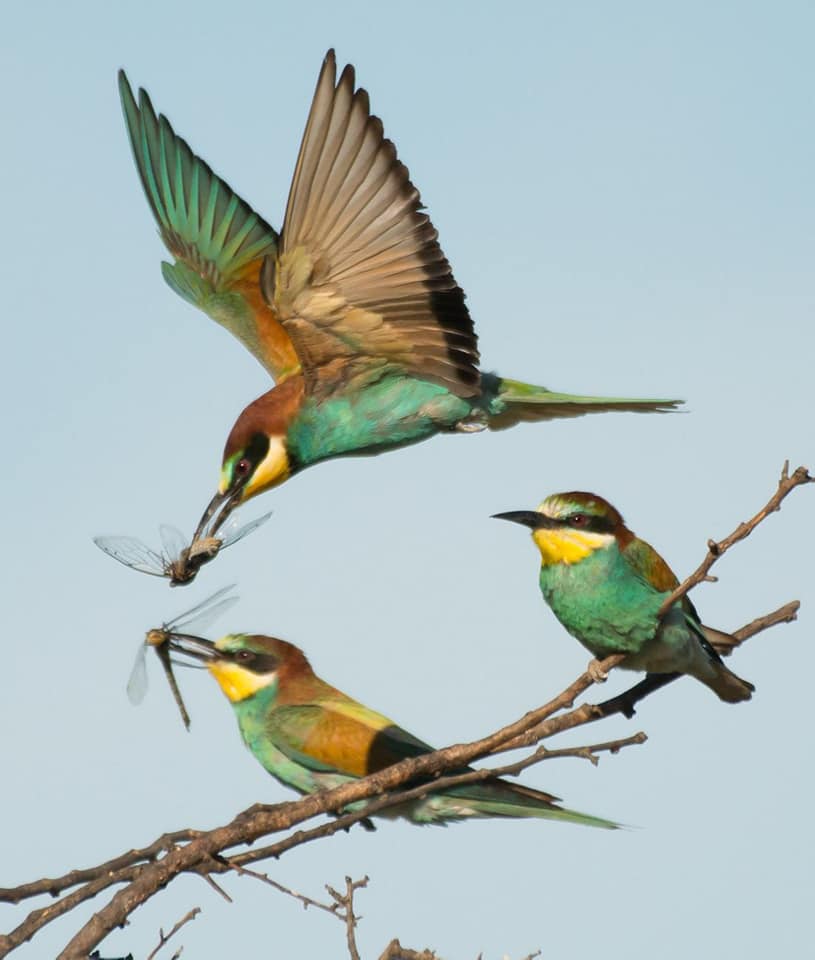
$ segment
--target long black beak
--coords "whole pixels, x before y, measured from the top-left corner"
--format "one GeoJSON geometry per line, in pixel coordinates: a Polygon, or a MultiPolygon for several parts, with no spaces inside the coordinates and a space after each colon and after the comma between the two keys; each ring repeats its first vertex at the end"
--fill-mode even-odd
{"type": "Polygon", "coordinates": [[[556,527],[557,523],[550,518],[537,511],[522,510],[520,511],[511,511],[492,515],[492,518],[505,520],[521,524],[534,530],[537,529],[556,527]]]}
{"type": "Polygon", "coordinates": [[[172,653],[179,653],[208,664],[218,659],[219,655],[213,642],[191,634],[171,632],[169,636],[169,648],[172,653]]]}
{"type": "Polygon", "coordinates": [[[201,539],[205,536],[215,536],[216,533],[239,502],[242,486],[237,486],[225,493],[217,492],[210,501],[200,520],[193,537],[193,543],[201,539]]]}

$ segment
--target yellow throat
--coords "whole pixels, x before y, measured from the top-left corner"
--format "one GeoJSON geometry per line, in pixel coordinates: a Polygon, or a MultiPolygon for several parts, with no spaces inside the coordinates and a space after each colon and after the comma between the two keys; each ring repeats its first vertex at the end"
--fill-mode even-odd
{"type": "Polygon", "coordinates": [[[208,670],[216,680],[226,697],[233,703],[240,701],[252,696],[260,690],[269,685],[269,675],[257,674],[234,663],[226,662],[215,662],[208,665],[208,670]]]}
{"type": "Polygon", "coordinates": [[[564,564],[571,565],[579,562],[592,554],[595,550],[608,546],[614,538],[611,534],[569,529],[551,529],[544,528],[533,531],[532,536],[541,554],[543,565],[564,564]]]}

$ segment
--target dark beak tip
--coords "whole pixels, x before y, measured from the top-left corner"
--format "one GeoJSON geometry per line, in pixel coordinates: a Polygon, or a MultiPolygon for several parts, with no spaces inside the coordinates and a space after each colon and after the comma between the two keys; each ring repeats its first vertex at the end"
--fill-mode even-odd
{"type": "Polygon", "coordinates": [[[536,511],[524,510],[504,512],[492,515],[492,519],[500,519],[520,524],[534,530],[546,523],[543,515],[536,511]]]}

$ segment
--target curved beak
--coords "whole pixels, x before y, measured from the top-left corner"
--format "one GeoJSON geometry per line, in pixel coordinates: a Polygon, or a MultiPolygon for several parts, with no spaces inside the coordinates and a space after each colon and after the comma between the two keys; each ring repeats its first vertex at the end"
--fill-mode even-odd
{"type": "Polygon", "coordinates": [[[558,525],[556,521],[537,511],[522,510],[520,511],[512,511],[491,515],[495,519],[501,519],[517,523],[528,527],[533,530],[545,528],[552,528],[558,525]]]}
{"type": "Polygon", "coordinates": [[[170,632],[168,641],[171,652],[185,655],[193,659],[207,664],[219,659],[219,654],[213,642],[194,635],[182,633],[170,632]]]}

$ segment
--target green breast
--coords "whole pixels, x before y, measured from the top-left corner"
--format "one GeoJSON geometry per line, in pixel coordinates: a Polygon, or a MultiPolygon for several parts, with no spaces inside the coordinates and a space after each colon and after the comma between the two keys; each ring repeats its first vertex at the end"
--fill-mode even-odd
{"type": "Polygon", "coordinates": [[[410,444],[452,427],[471,412],[472,402],[457,397],[441,386],[400,374],[389,376],[363,388],[320,401],[307,399],[289,428],[287,442],[290,455],[303,466],[337,455],[374,453],[389,448],[410,444]]]}
{"type": "Polygon", "coordinates": [[[644,582],[634,574],[615,545],[596,551],[584,560],[572,565],[558,564],[541,567],[540,585],[544,598],[564,627],[596,656],[601,657],[617,653],[637,652],[656,632],[657,623],[656,614],[665,595],[644,582]]]}

